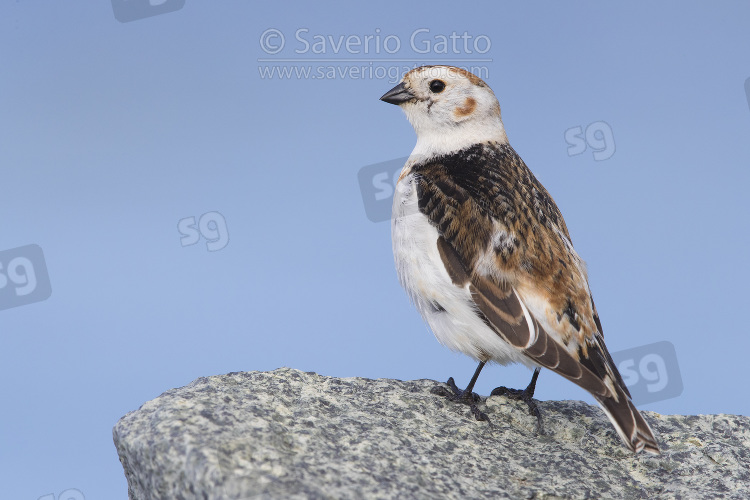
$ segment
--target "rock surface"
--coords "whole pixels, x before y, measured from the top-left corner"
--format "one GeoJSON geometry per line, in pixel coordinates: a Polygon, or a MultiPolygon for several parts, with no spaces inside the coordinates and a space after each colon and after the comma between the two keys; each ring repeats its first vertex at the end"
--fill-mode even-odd
{"type": "Polygon", "coordinates": [[[477,422],[466,407],[444,400],[429,391],[439,383],[428,380],[407,381],[332,378],[285,368],[269,372],[234,373],[197,379],[186,387],[170,390],[120,419],[113,430],[114,440],[125,472],[131,500],[160,499],[421,498],[750,498],[750,417],[728,415],[666,416],[644,411],[662,447],[662,456],[633,455],[622,444],[600,408],[576,401],[540,401],[546,435],[539,435],[524,403],[495,396],[479,405],[492,422],[477,422]]]}

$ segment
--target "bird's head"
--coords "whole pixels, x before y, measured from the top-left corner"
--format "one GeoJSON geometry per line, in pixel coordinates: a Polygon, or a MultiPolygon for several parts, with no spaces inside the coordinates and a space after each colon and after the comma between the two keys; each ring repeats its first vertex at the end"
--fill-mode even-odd
{"type": "Polygon", "coordinates": [[[450,152],[482,142],[491,141],[506,143],[507,139],[501,118],[500,106],[493,92],[485,82],[470,72],[456,67],[446,66],[423,66],[407,72],[400,83],[381,97],[383,101],[400,106],[417,133],[417,147],[414,151],[423,154],[437,154],[450,152]]]}

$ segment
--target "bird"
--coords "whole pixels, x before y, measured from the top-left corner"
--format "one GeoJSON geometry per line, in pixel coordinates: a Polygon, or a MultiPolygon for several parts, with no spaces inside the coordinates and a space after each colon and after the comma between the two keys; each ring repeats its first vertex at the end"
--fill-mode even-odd
{"type": "Polygon", "coordinates": [[[508,142],[499,103],[493,91],[481,78],[459,67],[439,65],[413,68],[380,100],[401,107],[417,135],[416,145],[402,169],[394,190],[391,224],[392,247],[399,281],[439,342],[480,362],[466,390],[459,390],[452,378],[437,392],[469,405],[478,421],[487,419],[476,405],[480,398],[471,391],[485,363],[520,363],[535,370],[525,391],[497,388],[491,394],[506,394],[527,402],[531,413],[541,417],[532,398],[541,367],[551,370],[588,391],[600,405],[625,445],[633,452],[661,453],[654,433],[637,408],[605,344],[602,327],[589,286],[586,265],[573,246],[569,231],[557,204],[508,142]]]}

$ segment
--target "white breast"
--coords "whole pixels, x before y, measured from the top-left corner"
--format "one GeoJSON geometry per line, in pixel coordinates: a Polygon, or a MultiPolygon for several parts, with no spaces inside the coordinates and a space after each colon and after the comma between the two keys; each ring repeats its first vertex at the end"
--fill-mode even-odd
{"type": "Polygon", "coordinates": [[[478,314],[467,285],[461,288],[453,284],[443,264],[437,248],[438,231],[419,210],[414,173],[403,177],[397,184],[394,196],[392,222],[392,239],[395,262],[400,282],[439,341],[452,350],[462,352],[479,361],[493,361],[503,364],[519,362],[531,367],[536,366],[487,326],[478,314]]]}

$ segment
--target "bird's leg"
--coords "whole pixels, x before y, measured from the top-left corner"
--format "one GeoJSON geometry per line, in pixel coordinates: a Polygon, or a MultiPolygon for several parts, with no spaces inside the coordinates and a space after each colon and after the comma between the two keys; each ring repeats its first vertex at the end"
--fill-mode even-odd
{"type": "Polygon", "coordinates": [[[472,392],[473,388],[480,373],[486,362],[480,362],[470,382],[464,391],[460,389],[456,386],[454,379],[450,377],[447,382],[449,390],[442,386],[437,386],[431,390],[431,393],[445,397],[453,401],[469,405],[470,409],[477,420],[484,421],[489,421],[488,417],[478,409],[476,403],[480,401],[480,396],[472,392]]]}
{"type": "Polygon", "coordinates": [[[520,400],[525,402],[529,408],[529,414],[537,417],[537,430],[539,434],[544,434],[543,423],[541,413],[536,403],[533,399],[536,384],[540,370],[540,368],[536,368],[533,374],[530,382],[526,389],[522,390],[514,389],[509,389],[505,387],[499,387],[493,390],[490,395],[492,396],[503,395],[511,399],[520,400]]]}

